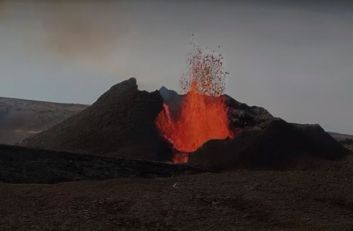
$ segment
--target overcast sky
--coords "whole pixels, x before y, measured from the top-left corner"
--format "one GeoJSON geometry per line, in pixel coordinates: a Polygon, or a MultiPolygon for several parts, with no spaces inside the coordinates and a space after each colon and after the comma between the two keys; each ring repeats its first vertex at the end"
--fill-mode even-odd
{"type": "Polygon", "coordinates": [[[175,1],[131,1],[59,1],[1,0],[0,8],[0,96],[62,102],[69,102],[90,104],[112,85],[134,75],[138,80],[140,89],[151,90],[158,89],[163,85],[169,88],[178,89],[178,79],[186,70],[186,59],[192,48],[190,42],[193,33],[199,46],[220,51],[223,55],[226,63],[225,68],[230,74],[227,84],[227,93],[238,100],[251,105],[263,106],[273,114],[292,122],[309,123],[319,123],[327,130],[353,134],[353,12],[352,1],[175,1]]]}

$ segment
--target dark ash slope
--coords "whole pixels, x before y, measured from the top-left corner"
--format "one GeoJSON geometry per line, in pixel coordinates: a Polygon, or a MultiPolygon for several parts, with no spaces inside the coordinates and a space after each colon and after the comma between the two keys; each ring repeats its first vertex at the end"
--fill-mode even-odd
{"type": "Polygon", "coordinates": [[[162,108],[163,101],[158,91],[150,93],[143,91],[139,91],[136,83],[136,79],[132,78],[114,86],[97,100],[94,104],[85,110],[54,127],[46,131],[25,140],[22,144],[26,146],[54,150],[59,150],[91,154],[117,157],[129,159],[139,159],[163,161],[170,159],[167,143],[161,139],[154,125],[155,118],[162,108]]]}

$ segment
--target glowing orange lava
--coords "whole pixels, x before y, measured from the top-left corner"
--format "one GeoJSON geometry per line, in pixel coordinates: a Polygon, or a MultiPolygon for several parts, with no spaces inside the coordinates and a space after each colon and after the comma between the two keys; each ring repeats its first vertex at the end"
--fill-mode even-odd
{"type": "Polygon", "coordinates": [[[211,139],[225,139],[232,136],[232,134],[228,127],[228,119],[227,110],[222,97],[215,97],[203,95],[197,92],[194,83],[192,89],[187,94],[182,104],[179,117],[175,121],[171,116],[169,110],[168,105],[164,104],[164,108],[157,118],[156,123],[157,126],[165,138],[171,142],[177,151],[189,153],[195,151],[207,141],[211,139]]]}
{"type": "Polygon", "coordinates": [[[191,73],[189,81],[187,82],[189,89],[182,101],[179,113],[176,118],[171,115],[171,110],[167,104],[163,104],[163,109],[156,118],[156,126],[165,139],[169,141],[177,152],[174,155],[173,161],[176,163],[187,163],[189,153],[194,152],[206,142],[212,139],[224,139],[233,137],[233,133],[229,128],[228,113],[228,109],[224,101],[224,97],[219,94],[223,92],[223,81],[219,74],[223,74],[220,69],[222,65],[221,59],[217,59],[210,55],[203,56],[199,49],[197,55],[192,57],[191,62],[191,73]],[[215,71],[214,67],[218,67],[215,71]]]}

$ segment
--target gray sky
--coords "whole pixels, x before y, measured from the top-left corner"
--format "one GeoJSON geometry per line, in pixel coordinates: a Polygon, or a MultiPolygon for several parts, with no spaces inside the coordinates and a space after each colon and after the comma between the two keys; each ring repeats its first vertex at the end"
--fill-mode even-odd
{"type": "Polygon", "coordinates": [[[253,105],[263,106],[275,115],[292,122],[309,123],[319,123],[327,130],[353,134],[353,9],[351,1],[188,1],[132,1],[49,1],[1,0],[0,8],[0,96],[62,102],[91,103],[112,85],[131,76],[136,76],[141,89],[151,90],[158,89],[163,85],[178,90],[178,79],[186,69],[186,59],[192,48],[190,42],[193,33],[200,46],[218,50],[223,54],[226,63],[225,68],[230,74],[227,84],[227,93],[238,100],[253,105]]]}

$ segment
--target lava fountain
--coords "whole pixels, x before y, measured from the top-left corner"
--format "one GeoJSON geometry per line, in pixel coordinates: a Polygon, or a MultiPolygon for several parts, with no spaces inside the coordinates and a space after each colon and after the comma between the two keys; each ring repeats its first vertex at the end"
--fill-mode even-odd
{"type": "Polygon", "coordinates": [[[182,90],[186,92],[180,105],[177,115],[172,115],[169,105],[164,102],[163,109],[156,118],[156,126],[162,136],[172,144],[175,151],[173,159],[173,163],[184,163],[188,162],[189,154],[195,151],[208,141],[214,139],[223,139],[232,138],[234,135],[229,127],[228,114],[228,108],[225,103],[223,95],[225,87],[225,78],[227,73],[223,71],[223,58],[221,55],[209,54],[204,54],[198,47],[189,60],[189,73],[180,80],[182,90]]]}

